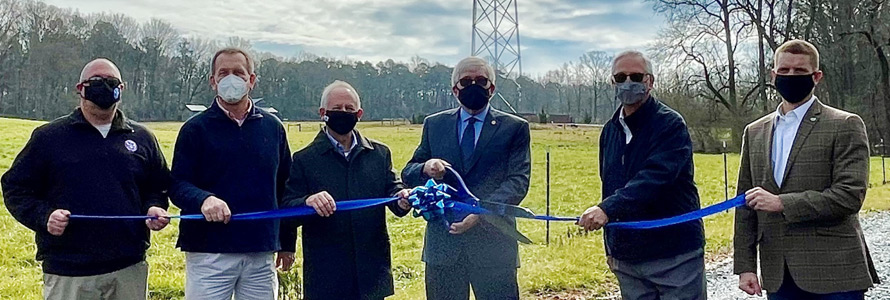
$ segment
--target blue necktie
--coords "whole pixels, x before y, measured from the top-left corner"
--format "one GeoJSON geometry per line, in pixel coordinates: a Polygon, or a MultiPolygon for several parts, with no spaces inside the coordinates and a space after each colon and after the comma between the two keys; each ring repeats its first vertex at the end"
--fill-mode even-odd
{"type": "Polygon", "coordinates": [[[467,125],[462,135],[461,144],[461,151],[465,168],[468,167],[471,158],[475,147],[475,124],[477,120],[475,117],[472,117],[467,120],[467,125]]]}

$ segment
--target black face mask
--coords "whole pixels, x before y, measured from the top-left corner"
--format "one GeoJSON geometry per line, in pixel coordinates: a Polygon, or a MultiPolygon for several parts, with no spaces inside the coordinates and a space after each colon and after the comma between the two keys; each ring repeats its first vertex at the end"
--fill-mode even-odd
{"type": "Polygon", "coordinates": [[[476,84],[472,84],[460,90],[459,91],[458,98],[461,104],[465,107],[472,110],[478,110],[483,108],[489,101],[490,96],[488,90],[476,84]]]}
{"type": "Polygon", "coordinates": [[[813,74],[806,75],[776,75],[775,82],[776,89],[783,98],[788,102],[794,104],[808,99],[805,98],[814,90],[815,82],[813,78],[813,74]]]}
{"type": "Polygon", "coordinates": [[[90,84],[83,86],[83,97],[92,102],[102,109],[107,109],[111,107],[120,100],[121,91],[119,86],[121,82],[115,78],[92,78],[84,83],[90,84]]]}
{"type": "Polygon", "coordinates": [[[341,135],[345,135],[353,130],[358,120],[357,113],[352,112],[338,111],[331,111],[327,110],[329,111],[325,111],[325,121],[327,128],[328,128],[341,135]]]}

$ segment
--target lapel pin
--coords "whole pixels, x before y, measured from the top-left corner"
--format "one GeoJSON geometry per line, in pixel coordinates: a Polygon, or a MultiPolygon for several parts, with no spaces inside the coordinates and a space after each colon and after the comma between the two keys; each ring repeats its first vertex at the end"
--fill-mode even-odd
{"type": "Polygon", "coordinates": [[[496,125],[497,124],[496,120],[492,120],[491,123],[491,125],[496,125]]]}
{"type": "Polygon", "coordinates": [[[817,119],[818,118],[812,117],[811,116],[810,121],[815,122],[817,119]]]}

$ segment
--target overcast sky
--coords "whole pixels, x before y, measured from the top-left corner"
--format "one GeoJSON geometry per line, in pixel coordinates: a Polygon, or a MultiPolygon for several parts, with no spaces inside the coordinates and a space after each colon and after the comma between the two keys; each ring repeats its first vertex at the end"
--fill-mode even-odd
{"type": "MultiPolygon", "coordinates": [[[[224,40],[231,36],[238,36],[252,41],[255,49],[283,56],[293,56],[304,51],[324,56],[376,62],[391,58],[397,61],[408,61],[416,55],[449,65],[470,54],[472,10],[472,0],[190,0],[42,0],[56,6],[76,9],[83,13],[103,12],[122,13],[141,21],[158,18],[171,23],[185,34],[224,40]]],[[[642,0],[519,0],[519,14],[523,61],[523,73],[537,75],[558,67],[565,62],[576,60],[584,52],[594,50],[613,52],[633,48],[643,50],[657,35],[664,19],[654,15],[650,4],[642,0]]]]}

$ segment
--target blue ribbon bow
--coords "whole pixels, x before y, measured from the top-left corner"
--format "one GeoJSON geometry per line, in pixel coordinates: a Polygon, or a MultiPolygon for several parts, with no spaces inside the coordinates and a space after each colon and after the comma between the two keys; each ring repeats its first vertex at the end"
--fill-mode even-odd
{"type": "Polygon", "coordinates": [[[425,186],[420,186],[413,189],[409,198],[410,203],[413,209],[413,217],[421,217],[428,222],[433,222],[442,221],[447,226],[449,225],[445,215],[446,209],[452,209],[454,204],[449,193],[449,189],[454,189],[445,184],[436,184],[435,180],[429,179],[425,186]]]}

